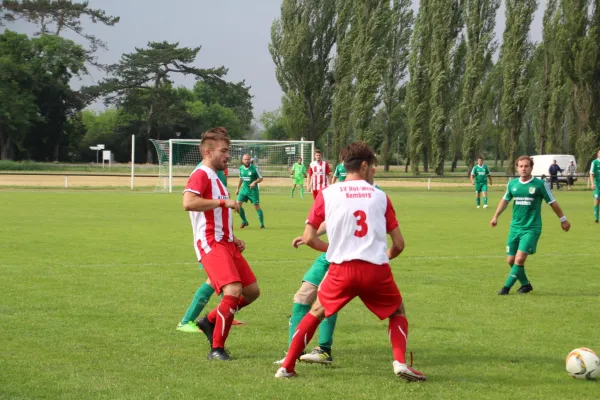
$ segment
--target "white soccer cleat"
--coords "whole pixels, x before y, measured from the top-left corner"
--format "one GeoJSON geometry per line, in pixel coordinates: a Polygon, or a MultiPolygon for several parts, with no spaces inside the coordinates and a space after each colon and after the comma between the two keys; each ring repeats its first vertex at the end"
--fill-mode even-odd
{"type": "Polygon", "coordinates": [[[274,362],[272,363],[278,365],[279,365],[283,364],[284,360],[285,362],[285,357],[281,359],[274,362]]]}
{"type": "Polygon", "coordinates": [[[482,207],[484,208],[488,208],[488,205],[486,204],[482,207]]]}
{"type": "Polygon", "coordinates": [[[287,369],[282,367],[278,369],[275,375],[275,378],[292,378],[296,376],[296,373],[293,371],[289,372],[286,370],[287,369]]]}
{"type": "Polygon", "coordinates": [[[420,372],[404,364],[394,360],[393,365],[394,373],[400,378],[404,379],[408,381],[425,381],[427,378],[420,372]]]}
{"type": "Polygon", "coordinates": [[[478,209],[481,207],[479,205],[475,207],[478,209]]]}

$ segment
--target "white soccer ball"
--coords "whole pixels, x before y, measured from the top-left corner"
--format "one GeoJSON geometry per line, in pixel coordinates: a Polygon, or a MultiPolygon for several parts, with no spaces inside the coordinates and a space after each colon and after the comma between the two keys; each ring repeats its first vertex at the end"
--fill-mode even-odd
{"type": "Polygon", "coordinates": [[[566,370],[573,378],[593,380],[600,375],[600,359],[594,351],[587,348],[577,348],[569,353],[566,359],[566,370]]]}

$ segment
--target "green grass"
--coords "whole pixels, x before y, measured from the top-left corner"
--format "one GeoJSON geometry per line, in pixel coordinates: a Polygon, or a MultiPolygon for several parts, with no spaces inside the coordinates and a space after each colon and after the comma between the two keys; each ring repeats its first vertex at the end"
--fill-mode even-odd
{"type": "MultiPolygon", "coordinates": [[[[238,316],[249,325],[233,328],[228,343],[234,363],[211,363],[205,359],[209,347],[200,335],[180,333],[174,329],[204,277],[194,260],[189,217],[181,210],[180,195],[116,192],[33,191],[0,191],[0,396],[9,399],[163,399],[167,398],[232,399],[399,399],[599,399],[600,383],[571,380],[564,370],[564,358],[571,349],[584,346],[600,350],[598,330],[600,279],[596,241],[600,227],[592,223],[592,200],[590,192],[558,193],[557,197],[573,225],[572,231],[564,234],[549,207],[544,207],[544,231],[536,254],[526,263],[535,291],[528,296],[496,296],[509,270],[503,257],[510,213],[503,214],[498,229],[488,227],[493,210],[475,209],[471,192],[441,192],[390,191],[407,244],[405,252],[391,264],[406,304],[410,326],[409,349],[415,353],[415,366],[428,375],[430,381],[414,385],[397,379],[391,370],[391,351],[384,322],[380,322],[356,300],[340,313],[334,347],[335,364],[330,367],[299,365],[297,380],[276,381],[274,360],[281,358],[287,346],[287,322],[294,294],[302,276],[318,254],[308,248],[293,249],[289,243],[300,232],[311,201],[267,193],[262,197],[267,229],[259,231],[256,215],[248,208],[250,227],[236,233],[247,242],[246,256],[259,280],[263,296],[238,316]]],[[[497,204],[499,193],[492,193],[492,209],[497,204]]]]}

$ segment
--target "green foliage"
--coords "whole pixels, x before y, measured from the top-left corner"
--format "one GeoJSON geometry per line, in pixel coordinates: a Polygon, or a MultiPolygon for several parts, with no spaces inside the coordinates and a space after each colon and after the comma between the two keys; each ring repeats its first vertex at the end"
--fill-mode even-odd
{"type": "Polygon", "coordinates": [[[267,140],[284,140],[288,139],[288,136],[285,127],[284,119],[282,115],[281,109],[270,112],[266,111],[258,118],[260,122],[264,128],[263,138],[267,140]]]}
{"type": "Polygon", "coordinates": [[[331,51],[335,41],[335,19],[336,13],[334,0],[306,0],[299,2],[292,0],[283,0],[281,7],[281,16],[273,22],[269,50],[276,67],[276,77],[284,93],[282,113],[286,119],[295,121],[288,127],[294,130],[288,130],[294,138],[305,136],[310,140],[317,140],[327,129],[331,120],[331,99],[333,78],[331,72],[331,51]],[[294,115],[302,113],[305,117],[296,119],[294,115]],[[293,102],[293,107],[288,106],[293,102]]]}

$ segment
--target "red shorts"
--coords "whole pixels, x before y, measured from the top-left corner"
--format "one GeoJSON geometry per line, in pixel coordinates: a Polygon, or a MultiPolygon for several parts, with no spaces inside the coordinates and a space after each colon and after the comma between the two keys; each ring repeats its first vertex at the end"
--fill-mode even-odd
{"type": "Polygon", "coordinates": [[[385,319],[395,312],[402,303],[402,297],[393,277],[389,264],[377,265],[359,260],[354,260],[340,264],[331,264],[327,274],[319,287],[318,298],[325,311],[325,316],[328,317],[342,309],[349,301],[358,296],[369,310],[381,320],[385,319]]]}
{"type": "Polygon", "coordinates": [[[212,245],[210,252],[202,257],[201,262],[217,294],[220,295],[223,286],[236,282],[241,282],[243,288],[257,281],[256,277],[245,259],[234,243],[225,241],[223,242],[217,242],[212,245]]]}
{"type": "Polygon", "coordinates": [[[317,197],[321,190],[312,190],[313,199],[316,200],[317,197]]]}

